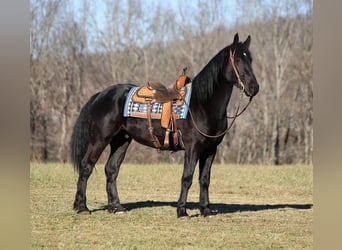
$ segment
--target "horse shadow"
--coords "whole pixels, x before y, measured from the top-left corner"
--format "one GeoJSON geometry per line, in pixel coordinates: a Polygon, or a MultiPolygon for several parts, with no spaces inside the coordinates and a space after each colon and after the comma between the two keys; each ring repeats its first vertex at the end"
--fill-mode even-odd
{"type": "MultiPolygon", "coordinates": [[[[229,214],[239,212],[256,212],[260,211],[267,210],[283,209],[288,208],[300,210],[307,210],[312,208],[314,204],[286,204],[288,203],[282,204],[235,204],[215,203],[211,203],[210,208],[218,214],[229,214]]],[[[127,212],[128,211],[145,208],[162,207],[177,207],[177,202],[159,201],[148,200],[146,201],[141,201],[121,204],[126,208],[127,212]]],[[[195,202],[188,202],[186,207],[190,210],[194,210],[199,209],[199,204],[195,202]]],[[[96,212],[102,210],[106,210],[108,206],[103,206],[90,212],[96,212]]],[[[197,215],[192,216],[199,216],[199,214],[195,214],[197,215]]]]}

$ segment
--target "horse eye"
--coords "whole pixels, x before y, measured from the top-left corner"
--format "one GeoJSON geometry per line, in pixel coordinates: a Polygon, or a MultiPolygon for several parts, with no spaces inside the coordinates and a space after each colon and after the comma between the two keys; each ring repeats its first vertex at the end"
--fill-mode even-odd
{"type": "Polygon", "coordinates": [[[244,52],[243,51],[243,56],[247,57],[246,56],[248,55],[244,52]]]}

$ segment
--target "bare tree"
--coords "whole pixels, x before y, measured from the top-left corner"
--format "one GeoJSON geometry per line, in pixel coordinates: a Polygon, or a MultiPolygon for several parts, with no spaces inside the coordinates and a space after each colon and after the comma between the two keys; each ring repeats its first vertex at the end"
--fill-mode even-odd
{"type": "Polygon", "coordinates": [[[53,80],[55,73],[52,69],[46,66],[52,61],[49,53],[51,49],[51,37],[56,17],[64,1],[60,0],[52,1],[36,0],[31,2],[30,12],[31,16],[30,43],[30,67],[31,71],[30,80],[30,89],[31,93],[30,110],[31,145],[30,143],[31,153],[31,159],[40,160],[46,160],[48,156],[48,147],[49,141],[47,133],[48,125],[48,118],[46,114],[48,107],[48,93],[49,85],[53,80]]]}
{"type": "MultiPolygon", "coordinates": [[[[256,119],[263,122],[261,129],[263,136],[262,149],[262,154],[263,162],[276,164],[287,163],[291,163],[301,158],[293,154],[295,150],[291,150],[288,146],[289,135],[296,137],[305,130],[303,125],[296,128],[300,130],[295,136],[293,131],[294,126],[301,118],[296,115],[304,109],[298,110],[299,105],[298,92],[298,87],[308,85],[298,82],[298,70],[309,72],[305,79],[301,78],[302,81],[310,82],[312,78],[312,71],[311,48],[306,52],[305,67],[302,63],[304,58],[301,58],[305,49],[309,47],[312,40],[312,24],[308,21],[311,17],[310,8],[312,8],[312,1],[307,1],[285,2],[276,0],[271,2],[266,1],[250,2],[249,3],[243,2],[242,7],[245,6],[244,13],[247,14],[251,6],[255,3],[254,10],[254,22],[244,26],[247,32],[252,33],[255,48],[259,48],[255,54],[258,65],[256,65],[258,78],[261,84],[261,93],[258,99],[262,104],[263,111],[262,114],[263,118],[256,119]],[[303,8],[307,10],[307,14],[304,17],[300,12],[303,8]],[[303,29],[308,31],[305,33],[306,41],[302,39],[303,33],[303,29]]],[[[306,107],[310,114],[312,111],[312,100],[306,98],[306,107]]],[[[297,150],[301,146],[297,145],[297,150]]],[[[310,158],[309,154],[307,149],[308,157],[310,158]]]]}
{"type": "MultiPolygon", "coordinates": [[[[68,161],[70,133],[79,111],[87,99],[96,92],[112,84],[128,82],[143,85],[150,79],[158,80],[167,85],[172,85],[184,67],[188,67],[189,77],[195,76],[218,51],[229,44],[237,30],[242,38],[250,34],[252,38],[251,50],[254,58],[253,67],[262,89],[242,118],[238,119],[217,153],[217,162],[262,163],[277,164],[303,162],[309,164],[312,157],[312,97],[312,0],[286,1],[242,1],[236,10],[242,10],[241,15],[235,23],[227,23],[226,15],[233,6],[222,0],[207,1],[199,0],[193,3],[179,1],[176,9],[161,4],[156,5],[152,2],[144,3],[138,0],[109,0],[76,2],[65,0],[32,0],[31,5],[30,59],[31,65],[30,87],[31,91],[30,112],[31,138],[31,160],[68,161]]],[[[128,153],[127,161],[138,162],[147,162],[145,155],[150,154],[155,162],[159,161],[178,162],[182,161],[182,153],[171,154],[167,153],[151,154],[152,150],[134,143],[128,153]]],[[[228,111],[233,112],[240,92],[234,91],[228,111]]]]}

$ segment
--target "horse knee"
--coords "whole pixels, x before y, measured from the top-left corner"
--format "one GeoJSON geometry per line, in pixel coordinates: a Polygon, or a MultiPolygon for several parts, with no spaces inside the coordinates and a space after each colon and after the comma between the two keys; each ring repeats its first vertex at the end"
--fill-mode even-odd
{"type": "Polygon", "coordinates": [[[185,176],[187,177],[182,177],[182,184],[183,188],[187,188],[187,189],[191,187],[192,183],[193,176],[185,176]]]}
{"type": "Polygon", "coordinates": [[[107,181],[115,181],[118,175],[118,168],[117,166],[113,167],[106,166],[105,169],[105,174],[107,178],[107,181]]]}
{"type": "Polygon", "coordinates": [[[200,185],[205,186],[209,186],[210,182],[210,178],[207,176],[203,176],[199,178],[199,181],[200,185]]]}

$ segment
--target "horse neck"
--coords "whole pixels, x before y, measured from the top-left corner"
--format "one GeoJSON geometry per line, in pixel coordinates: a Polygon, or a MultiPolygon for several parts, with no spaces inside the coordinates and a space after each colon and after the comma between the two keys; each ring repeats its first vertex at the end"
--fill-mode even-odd
{"type": "Polygon", "coordinates": [[[216,115],[216,116],[221,118],[226,116],[226,111],[231,95],[233,87],[233,83],[231,81],[227,81],[223,75],[230,63],[227,51],[228,48],[221,50],[208,64],[193,80],[193,94],[194,98],[193,105],[194,108],[198,107],[202,112],[206,112],[211,117],[216,115]]]}
{"type": "MultiPolygon", "coordinates": [[[[203,114],[203,112],[212,119],[222,119],[222,117],[226,118],[226,110],[232,93],[233,85],[225,80],[219,78],[218,81],[214,85],[213,91],[210,97],[209,96],[206,100],[202,100],[196,99],[192,102],[191,103],[194,109],[200,110],[203,114]]],[[[196,84],[196,81],[194,81],[193,84],[196,84]]]]}

